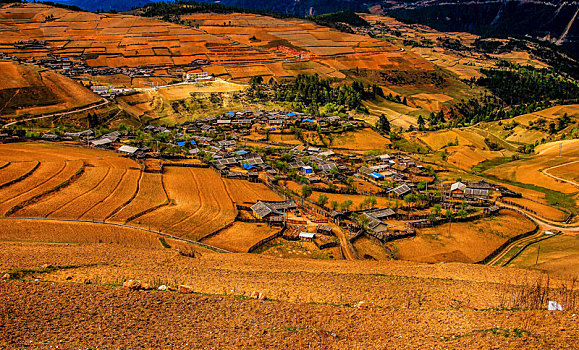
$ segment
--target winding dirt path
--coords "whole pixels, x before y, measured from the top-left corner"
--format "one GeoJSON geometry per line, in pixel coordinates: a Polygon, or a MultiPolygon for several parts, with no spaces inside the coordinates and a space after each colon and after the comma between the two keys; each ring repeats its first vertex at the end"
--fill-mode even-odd
{"type": "Polygon", "coordinates": [[[572,164],[579,163],[579,160],[575,160],[577,161],[573,161],[558,165],[554,166],[548,168],[543,170],[542,173],[554,179],[571,184],[579,188],[579,183],[556,176],[549,173],[549,171],[554,169],[572,164]]]}

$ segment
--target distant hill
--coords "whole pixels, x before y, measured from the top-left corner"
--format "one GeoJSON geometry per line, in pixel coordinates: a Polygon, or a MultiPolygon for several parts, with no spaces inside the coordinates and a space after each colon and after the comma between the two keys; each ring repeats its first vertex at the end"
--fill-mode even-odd
{"type": "MultiPolygon", "coordinates": [[[[436,0],[428,2],[409,0],[387,1],[369,0],[365,1],[347,0],[279,0],[275,1],[241,0],[220,0],[221,5],[260,11],[264,11],[293,16],[305,17],[346,10],[366,11],[373,6],[380,5],[382,11],[399,19],[427,25],[442,31],[465,31],[485,36],[499,36],[528,35],[538,38],[545,38],[565,47],[574,57],[579,57],[579,26],[576,22],[579,12],[578,3],[560,0],[514,1],[477,0],[473,1],[459,0],[436,0]]],[[[104,10],[124,11],[139,7],[158,0],[138,0],[128,2],[124,0],[57,0],[54,2],[76,6],[89,11],[104,10]]],[[[213,0],[201,0],[197,2],[215,3],[213,0]]]]}

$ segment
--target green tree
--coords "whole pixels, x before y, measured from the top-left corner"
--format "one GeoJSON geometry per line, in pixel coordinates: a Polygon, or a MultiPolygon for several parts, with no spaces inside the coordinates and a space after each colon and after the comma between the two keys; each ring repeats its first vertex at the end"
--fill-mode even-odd
{"type": "Polygon", "coordinates": [[[311,187],[308,185],[303,185],[301,189],[301,193],[303,198],[307,198],[312,195],[313,191],[311,187]]]}
{"type": "Polygon", "coordinates": [[[317,201],[319,205],[323,207],[324,206],[327,204],[329,199],[327,195],[323,194],[320,194],[317,201]]]}
{"type": "Polygon", "coordinates": [[[423,117],[421,116],[423,115],[419,115],[417,121],[419,131],[420,130],[424,130],[425,126],[425,121],[423,117]]]}
{"type": "Polygon", "coordinates": [[[349,210],[349,209],[353,203],[350,199],[346,200],[340,204],[340,210],[344,212],[349,210]]]}
{"type": "Polygon", "coordinates": [[[378,124],[378,128],[383,132],[386,133],[390,133],[391,131],[391,126],[389,121],[385,115],[383,114],[381,114],[379,118],[378,124]]]}
{"type": "Polygon", "coordinates": [[[433,215],[438,216],[441,214],[442,210],[442,208],[440,204],[437,204],[432,207],[431,212],[433,215]]]}

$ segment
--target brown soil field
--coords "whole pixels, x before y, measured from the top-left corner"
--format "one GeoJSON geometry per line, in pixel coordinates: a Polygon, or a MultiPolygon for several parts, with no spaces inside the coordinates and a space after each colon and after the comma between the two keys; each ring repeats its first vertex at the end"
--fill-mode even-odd
{"type": "Polygon", "coordinates": [[[536,243],[526,249],[516,258],[509,265],[509,266],[543,271],[566,277],[573,277],[579,276],[579,235],[576,233],[567,233],[536,243]],[[539,259],[537,260],[537,254],[539,259]]]}
{"type": "Polygon", "coordinates": [[[523,216],[510,210],[501,210],[500,215],[496,217],[490,217],[473,222],[455,223],[450,224],[450,236],[448,223],[431,228],[418,229],[416,237],[402,240],[388,244],[391,247],[397,247],[400,259],[405,260],[434,263],[439,262],[464,262],[473,263],[483,259],[511,237],[527,232],[534,228],[534,224],[523,216]]]}
{"type": "MultiPolygon", "coordinates": [[[[35,230],[34,226],[11,225],[0,233],[0,270],[23,274],[21,279],[0,282],[0,317],[3,327],[0,344],[9,348],[25,345],[32,348],[93,346],[144,347],[179,347],[183,345],[206,348],[272,347],[283,348],[310,347],[334,349],[376,346],[414,349],[426,346],[437,348],[573,348],[577,334],[573,310],[555,313],[526,308],[516,302],[515,296],[529,284],[546,277],[534,271],[452,263],[431,265],[397,261],[331,261],[304,259],[288,260],[267,256],[204,252],[193,258],[180,255],[172,249],[164,249],[157,238],[145,239],[134,232],[105,232],[103,224],[79,224],[80,235],[51,221],[50,230],[35,230]],[[138,279],[155,287],[162,284],[174,287],[182,283],[193,286],[195,293],[187,295],[160,291],[130,292],[119,287],[127,279],[138,279]],[[269,300],[246,300],[260,292],[269,300]]],[[[567,309],[561,290],[549,289],[545,300],[559,300],[567,309]]],[[[563,279],[551,278],[552,285],[571,284],[563,279]]],[[[294,251],[303,243],[295,242],[294,251]]]]}
{"type": "Polygon", "coordinates": [[[232,252],[247,252],[250,247],[262,240],[272,235],[281,228],[270,227],[264,223],[255,223],[235,222],[232,226],[209,238],[203,240],[203,242],[232,252]]]}
{"type": "Polygon", "coordinates": [[[165,206],[138,218],[135,223],[157,229],[194,239],[200,239],[231,222],[236,215],[232,200],[229,196],[223,181],[217,173],[211,169],[168,167],[163,176],[166,191],[171,202],[169,206],[165,206]],[[189,186],[183,186],[185,182],[189,186]]]}
{"type": "Polygon", "coordinates": [[[246,81],[253,75],[274,76],[278,79],[306,72],[300,69],[288,68],[279,69],[281,64],[295,62],[299,55],[305,55],[307,62],[313,62],[311,74],[318,73],[325,77],[345,78],[340,71],[345,69],[366,68],[374,70],[391,69],[420,70],[432,70],[434,66],[414,53],[402,50],[388,43],[360,35],[341,33],[303,20],[289,19],[280,19],[258,15],[237,13],[225,15],[202,13],[183,16],[184,20],[200,24],[199,29],[165,22],[154,19],[123,14],[111,14],[79,13],[40,4],[27,4],[0,7],[0,51],[23,57],[46,57],[51,53],[59,55],[89,55],[88,65],[103,67],[137,66],[163,67],[188,64],[197,58],[211,61],[208,71],[225,73],[223,77],[246,81]],[[33,51],[13,48],[16,40],[47,40],[53,48],[40,48],[33,51]],[[47,23],[43,18],[53,14],[55,19],[47,23]],[[259,41],[250,40],[254,35],[259,41]],[[222,26],[230,21],[232,25],[222,26]],[[159,48],[169,48],[162,52],[159,48]]]}
{"type": "Polygon", "coordinates": [[[534,210],[544,217],[551,220],[556,221],[563,221],[570,215],[560,210],[546,204],[538,203],[535,201],[524,198],[507,198],[507,200],[524,206],[533,210],[534,210]]]}
{"type": "Polygon", "coordinates": [[[272,201],[281,200],[280,196],[279,196],[261,183],[252,183],[246,180],[230,179],[223,179],[228,192],[235,204],[255,204],[258,200],[267,201],[272,201]]]}
{"type": "Polygon", "coordinates": [[[579,183],[579,162],[575,163],[565,165],[549,170],[549,173],[555,176],[565,179],[573,181],[579,183]]]}
{"type": "Polygon", "coordinates": [[[191,97],[191,94],[207,94],[215,92],[233,92],[245,90],[246,86],[241,84],[237,84],[218,80],[199,85],[193,83],[162,88],[158,90],[158,94],[165,99],[174,100],[186,99],[191,97]]]}
{"type": "Polygon", "coordinates": [[[64,222],[45,220],[17,219],[2,219],[2,226],[3,228],[0,233],[0,240],[5,241],[41,242],[62,243],[98,243],[117,244],[143,248],[159,247],[161,244],[156,234],[134,229],[114,226],[104,225],[96,223],[74,222],[64,222]]]}
{"type": "Polygon", "coordinates": [[[408,349],[427,347],[452,349],[479,348],[519,349],[524,348],[572,348],[577,333],[571,313],[555,313],[544,311],[493,311],[483,312],[471,310],[390,310],[386,313],[381,310],[273,301],[244,300],[228,296],[183,295],[159,292],[131,293],[118,288],[64,284],[8,282],[1,285],[0,301],[3,305],[0,309],[5,331],[0,343],[4,346],[42,348],[55,344],[60,347],[87,347],[149,348],[160,347],[169,348],[190,347],[211,349],[266,348],[290,349],[315,347],[321,349],[336,349],[364,347],[408,349]],[[146,330],[135,331],[135,327],[146,326],[146,330]],[[83,316],[90,313],[92,317],[83,316]]]}
{"type": "Polygon", "coordinates": [[[41,162],[37,170],[27,178],[19,182],[0,190],[0,197],[3,199],[0,202],[0,214],[4,215],[13,207],[17,205],[57,186],[71,177],[82,168],[82,161],[79,160],[75,161],[65,161],[41,162]]]}
{"type": "Polygon", "coordinates": [[[42,70],[31,65],[21,64],[10,61],[0,61],[0,71],[4,74],[0,75],[0,117],[14,117],[26,114],[43,114],[71,109],[91,104],[100,101],[100,97],[73,80],[48,70],[42,70]]]}
{"type": "Polygon", "coordinates": [[[34,170],[38,163],[38,162],[31,161],[19,162],[16,160],[11,162],[5,167],[0,170],[0,188],[7,186],[10,183],[18,181],[22,177],[34,170]]]}
{"type": "MultiPolygon", "coordinates": [[[[38,242],[31,242],[29,231],[16,229],[7,233],[1,244],[21,247],[17,249],[1,249],[0,254],[3,269],[38,268],[47,263],[54,266],[81,265],[68,269],[57,269],[39,275],[45,281],[80,283],[87,279],[100,284],[117,284],[124,279],[137,279],[154,285],[165,284],[171,286],[182,284],[192,285],[199,293],[249,295],[255,291],[264,291],[269,299],[293,302],[311,302],[355,305],[359,301],[364,300],[372,306],[388,308],[408,307],[408,301],[414,309],[420,307],[410,292],[416,287],[425,294],[422,307],[427,309],[445,308],[454,299],[464,299],[469,306],[475,308],[486,308],[500,305],[500,283],[521,284],[525,279],[534,280],[542,275],[532,271],[490,268],[485,266],[453,263],[431,265],[408,262],[337,261],[304,259],[297,259],[288,264],[288,260],[267,256],[248,254],[221,254],[205,252],[194,258],[180,255],[172,249],[158,249],[154,239],[140,247],[132,245],[134,236],[128,236],[117,243],[114,238],[103,236],[103,243],[62,244],[46,243],[54,237],[53,232],[35,233],[33,238],[38,242]],[[83,247],[91,265],[79,263],[79,255],[83,255],[83,247]]],[[[58,242],[67,237],[72,240],[79,240],[73,236],[63,236],[58,242]]],[[[94,225],[99,231],[102,225],[90,223],[86,226],[94,225]]],[[[309,242],[288,242],[300,246],[309,242]]]]}
{"type": "Polygon", "coordinates": [[[270,133],[269,137],[269,141],[288,144],[295,145],[300,145],[303,143],[299,140],[298,140],[294,134],[276,134],[270,133]]]}
{"type": "Polygon", "coordinates": [[[139,190],[135,197],[131,202],[109,218],[110,221],[117,222],[125,222],[132,217],[149,209],[161,205],[167,201],[167,198],[163,189],[162,180],[162,174],[148,173],[143,172],[139,184],[139,190]]]}
{"type": "MultiPolygon", "coordinates": [[[[132,224],[161,229],[170,233],[200,238],[222,227],[233,220],[236,214],[232,199],[219,175],[210,169],[201,169],[168,167],[163,175],[145,173],[141,176],[140,166],[135,162],[111,152],[82,148],[30,143],[26,144],[2,145],[0,149],[0,159],[13,159],[14,154],[32,164],[32,158],[50,162],[60,162],[60,166],[44,164],[38,169],[39,175],[52,172],[53,176],[40,182],[38,188],[30,187],[39,182],[38,176],[31,176],[23,181],[6,187],[3,193],[13,193],[13,197],[0,203],[0,209],[7,211],[17,205],[24,203],[14,214],[20,217],[44,217],[70,219],[107,220],[121,223],[132,218],[132,224]],[[82,173],[56,192],[46,193],[73,176],[79,169],[80,161],[86,164],[82,173]],[[30,204],[24,202],[37,195],[42,195],[30,204]],[[166,189],[169,199],[165,194],[166,189]]],[[[251,199],[279,199],[263,185],[251,186],[242,182],[232,182],[233,190],[242,202],[251,199]]]]}
{"type": "Polygon", "coordinates": [[[353,245],[358,254],[361,259],[376,260],[390,260],[391,258],[386,249],[385,249],[376,242],[369,238],[364,236],[355,241],[353,245]]]}
{"type": "Polygon", "coordinates": [[[104,182],[102,186],[106,186],[110,189],[107,195],[105,191],[106,196],[99,196],[99,202],[84,212],[81,218],[86,219],[92,218],[92,219],[101,221],[106,219],[111,215],[122,208],[122,205],[132,199],[136,192],[140,177],[142,173],[140,170],[130,169],[124,169],[120,175],[120,178],[116,177],[112,180],[110,186],[104,182]]]}
{"type": "Polygon", "coordinates": [[[448,156],[447,161],[452,164],[463,170],[469,170],[473,167],[482,162],[488,160],[504,156],[502,152],[496,151],[492,151],[480,149],[473,146],[450,146],[445,148],[449,155],[448,156]]]}
{"type": "Polygon", "coordinates": [[[508,180],[517,181],[517,182],[531,184],[569,194],[576,193],[578,189],[573,185],[545,175],[542,171],[550,167],[574,161],[579,160],[579,153],[575,150],[579,143],[577,140],[570,140],[567,144],[568,152],[560,157],[553,155],[555,148],[558,155],[558,146],[546,144],[539,147],[536,151],[536,155],[529,158],[503,164],[495,167],[486,171],[489,174],[508,180]]]}
{"type": "Polygon", "coordinates": [[[48,195],[42,198],[37,202],[27,206],[18,211],[17,215],[23,217],[44,217],[67,218],[77,219],[87,210],[91,208],[98,200],[93,196],[108,195],[108,188],[100,186],[110,173],[111,169],[107,167],[86,167],[83,174],[75,181],[68,186],[57,192],[48,195]]]}
{"type": "Polygon", "coordinates": [[[488,148],[484,141],[484,137],[478,134],[464,130],[458,129],[452,129],[450,130],[443,130],[435,132],[425,133],[413,133],[409,136],[417,138],[428,145],[428,146],[434,150],[438,150],[446,146],[450,143],[454,143],[458,139],[458,146],[473,146],[480,150],[487,150],[488,148]]]}
{"type": "Polygon", "coordinates": [[[348,132],[334,138],[333,147],[345,148],[362,151],[381,149],[385,149],[388,144],[390,144],[390,140],[371,129],[367,128],[367,129],[358,130],[354,132],[348,132]]]}

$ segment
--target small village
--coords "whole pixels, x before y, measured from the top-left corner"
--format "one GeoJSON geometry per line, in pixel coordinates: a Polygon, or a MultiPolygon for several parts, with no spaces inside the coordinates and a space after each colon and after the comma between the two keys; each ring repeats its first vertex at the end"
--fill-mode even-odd
{"type": "MultiPolygon", "coordinates": [[[[282,197],[283,201],[260,200],[254,203],[237,203],[238,216],[236,220],[244,222],[261,222],[280,229],[276,234],[253,247],[252,251],[273,239],[281,237],[287,240],[314,242],[318,249],[338,246],[340,236],[352,243],[364,235],[384,247],[386,242],[415,236],[417,229],[439,225],[450,222],[471,221],[500,213],[495,201],[522,196],[505,187],[482,180],[477,182],[444,180],[441,174],[444,170],[422,161],[415,155],[394,150],[380,154],[365,154],[342,147],[328,147],[306,141],[297,145],[271,140],[274,134],[301,135],[308,130],[328,131],[332,128],[362,128],[364,123],[348,116],[312,117],[303,113],[280,111],[235,111],[209,118],[186,122],[176,126],[147,126],[140,130],[118,130],[97,136],[93,130],[60,133],[48,132],[39,137],[44,141],[69,143],[95,148],[114,150],[143,164],[145,172],[162,173],[165,166],[213,168],[221,177],[240,179],[262,183],[282,197]]],[[[4,142],[21,141],[5,134],[1,136],[4,142]]]]}

